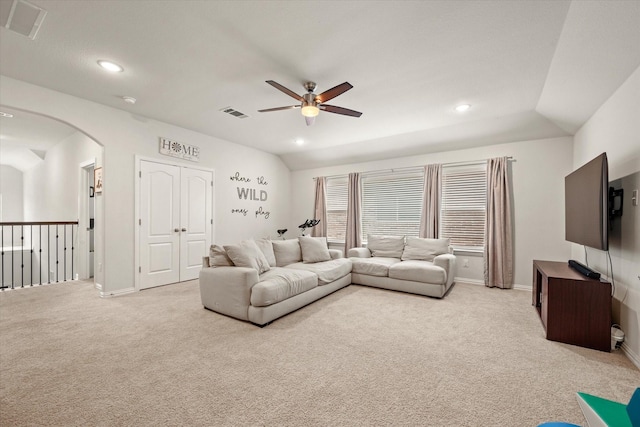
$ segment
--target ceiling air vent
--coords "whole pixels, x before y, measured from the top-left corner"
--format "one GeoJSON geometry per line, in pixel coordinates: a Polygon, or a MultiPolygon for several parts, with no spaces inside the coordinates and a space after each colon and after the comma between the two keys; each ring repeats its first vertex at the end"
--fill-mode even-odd
{"type": "Polygon", "coordinates": [[[15,32],[28,37],[33,40],[36,36],[47,13],[47,11],[24,0],[14,0],[9,8],[7,2],[3,2],[4,6],[0,11],[1,22],[3,26],[15,32]]]}
{"type": "Polygon", "coordinates": [[[222,109],[219,111],[229,114],[238,118],[245,118],[249,117],[249,116],[230,107],[226,107],[222,109]]]}

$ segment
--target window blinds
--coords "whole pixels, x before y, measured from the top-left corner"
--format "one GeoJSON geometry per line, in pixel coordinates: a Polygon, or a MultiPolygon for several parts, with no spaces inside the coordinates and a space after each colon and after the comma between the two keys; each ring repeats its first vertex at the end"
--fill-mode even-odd
{"type": "Polygon", "coordinates": [[[344,241],[346,232],[347,206],[348,189],[347,188],[348,179],[343,176],[338,178],[327,178],[326,183],[327,235],[328,240],[333,241],[344,241]]]}
{"type": "Polygon", "coordinates": [[[363,176],[362,181],[362,240],[366,242],[368,234],[419,236],[424,174],[424,171],[415,172],[378,174],[370,176],[363,176]]]}
{"type": "Polygon", "coordinates": [[[480,249],[484,247],[485,218],[486,213],[486,164],[474,166],[467,166],[463,168],[457,167],[443,167],[442,176],[440,238],[451,238],[451,245],[459,248],[480,249]]]}

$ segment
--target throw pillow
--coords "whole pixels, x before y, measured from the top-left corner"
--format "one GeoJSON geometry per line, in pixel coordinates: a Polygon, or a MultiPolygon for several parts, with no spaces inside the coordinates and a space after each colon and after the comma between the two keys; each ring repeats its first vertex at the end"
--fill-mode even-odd
{"type": "Polygon", "coordinates": [[[417,260],[434,261],[435,256],[448,253],[449,249],[450,239],[446,238],[438,239],[425,238],[407,237],[407,241],[401,258],[403,261],[408,260],[417,260]]]}
{"type": "Polygon", "coordinates": [[[234,264],[227,254],[223,247],[218,245],[211,245],[210,250],[209,259],[209,263],[210,267],[234,266],[234,264]]]}
{"type": "Polygon", "coordinates": [[[302,257],[300,245],[298,239],[289,239],[287,240],[276,240],[272,241],[273,248],[276,260],[276,266],[281,267],[302,261],[302,257]]]}
{"type": "Polygon", "coordinates": [[[299,241],[301,249],[303,262],[306,263],[313,263],[331,260],[331,256],[329,252],[326,237],[299,236],[299,241]]]}
{"type": "Polygon", "coordinates": [[[261,250],[268,262],[270,267],[276,267],[276,260],[271,240],[266,238],[262,238],[255,241],[257,246],[261,250]]]}
{"type": "Polygon", "coordinates": [[[371,252],[373,257],[384,257],[401,258],[404,247],[404,236],[395,236],[373,235],[369,234],[367,237],[367,247],[371,252]]]}
{"type": "Polygon", "coordinates": [[[262,252],[253,240],[246,240],[237,245],[225,245],[224,248],[230,258],[236,266],[254,268],[260,274],[270,270],[269,263],[262,252]]]}

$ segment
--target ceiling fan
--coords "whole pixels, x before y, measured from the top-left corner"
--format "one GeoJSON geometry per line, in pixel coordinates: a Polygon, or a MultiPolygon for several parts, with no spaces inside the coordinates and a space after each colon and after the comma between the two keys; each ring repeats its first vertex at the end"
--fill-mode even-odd
{"type": "Polygon", "coordinates": [[[353,86],[347,82],[338,85],[318,95],[313,93],[316,88],[316,83],[312,82],[306,82],[304,86],[308,93],[301,96],[287,88],[272,80],[267,80],[266,82],[277,89],[297,100],[302,104],[289,106],[258,110],[258,112],[267,112],[291,109],[300,108],[306,122],[307,126],[312,125],[320,110],[355,117],[359,117],[363,114],[360,112],[336,106],[324,104],[326,102],[338,96],[352,88],[353,86]]]}

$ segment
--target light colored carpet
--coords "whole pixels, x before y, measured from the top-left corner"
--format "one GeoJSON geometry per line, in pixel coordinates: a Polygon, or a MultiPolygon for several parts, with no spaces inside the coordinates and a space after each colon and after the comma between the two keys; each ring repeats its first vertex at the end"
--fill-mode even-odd
{"type": "Polygon", "coordinates": [[[102,300],[89,282],[74,282],[0,293],[0,426],[38,425],[81,426],[144,425],[292,425],[532,426],[551,420],[585,424],[574,394],[579,390],[626,403],[640,380],[640,373],[621,352],[607,353],[547,341],[528,292],[513,290],[509,291],[459,284],[442,300],[352,285],[262,328],[205,310],[200,302],[197,280],[102,300]]]}

